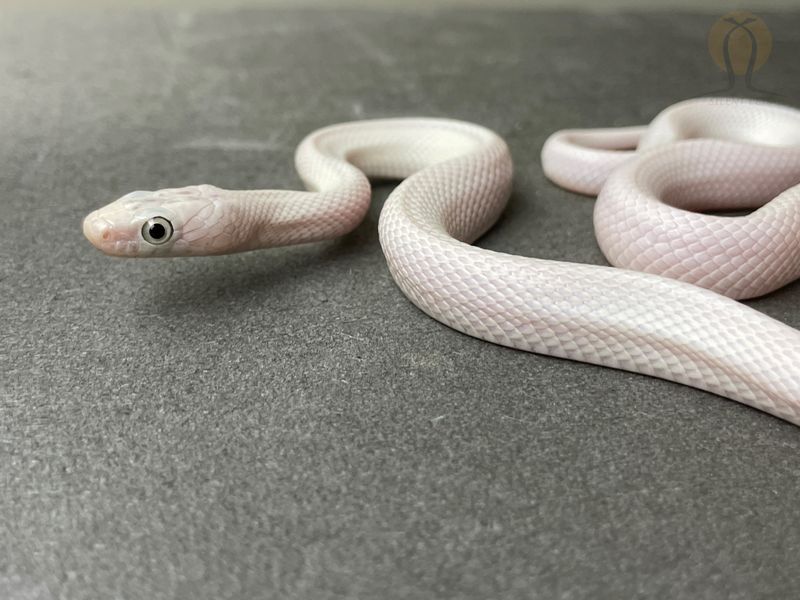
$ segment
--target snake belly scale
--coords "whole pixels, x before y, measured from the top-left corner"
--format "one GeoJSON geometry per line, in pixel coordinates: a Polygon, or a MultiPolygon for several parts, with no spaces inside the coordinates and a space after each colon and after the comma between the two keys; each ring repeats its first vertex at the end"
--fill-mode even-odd
{"type": "Polygon", "coordinates": [[[299,146],[294,161],[308,191],[259,190],[231,191],[206,185],[129,194],[85,217],[84,234],[100,250],[115,256],[184,256],[218,254],[330,239],[347,233],[361,222],[371,201],[368,177],[403,179],[387,200],[379,221],[380,242],[392,275],[403,293],[426,314],[458,331],[508,347],[642,373],[690,385],[748,404],[800,425],[800,332],[731,299],[701,287],[650,273],[509,255],[469,245],[493,225],[505,207],[511,190],[512,162],[506,143],[489,129],[469,123],[443,119],[410,118],[363,121],[332,126],[311,133],[299,146]]]}

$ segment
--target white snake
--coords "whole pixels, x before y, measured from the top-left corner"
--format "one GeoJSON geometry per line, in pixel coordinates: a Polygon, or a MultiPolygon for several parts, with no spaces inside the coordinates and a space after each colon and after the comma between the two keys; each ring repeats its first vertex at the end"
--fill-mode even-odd
{"type": "Polygon", "coordinates": [[[367,211],[371,196],[367,176],[404,179],[387,200],[380,217],[380,240],[392,276],[408,298],[428,315],[461,332],[504,346],[652,375],[707,390],[800,424],[800,332],[721,294],[741,298],[763,294],[797,277],[800,267],[800,186],[788,189],[800,182],[800,111],[761,102],[709,99],[685,101],[662,112],[648,127],[556,132],[542,149],[545,174],[565,187],[593,195],[602,188],[594,216],[599,245],[613,264],[648,272],[512,256],[469,245],[496,223],[511,190],[512,162],[505,141],[484,127],[458,121],[420,118],[373,120],[331,126],[312,133],[298,147],[295,164],[308,192],[275,190],[229,191],[206,185],[149,192],[133,192],[85,217],[85,236],[104,253],[120,256],[182,256],[219,254],[336,238],[356,228],[367,211]],[[746,216],[716,216],[689,211],[758,208],[746,216]],[[637,147],[636,152],[603,149],[637,147]]]}

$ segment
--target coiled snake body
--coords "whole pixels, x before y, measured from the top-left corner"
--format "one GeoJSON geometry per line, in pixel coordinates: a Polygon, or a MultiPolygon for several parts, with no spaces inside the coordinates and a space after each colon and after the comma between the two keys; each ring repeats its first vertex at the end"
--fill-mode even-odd
{"type": "Polygon", "coordinates": [[[601,193],[594,212],[598,241],[611,262],[627,269],[560,262],[503,254],[469,245],[493,225],[506,204],[511,189],[512,163],[505,141],[483,127],[453,120],[416,118],[363,121],[327,127],[311,134],[297,147],[296,167],[309,191],[258,190],[230,191],[206,185],[129,194],[86,217],[83,232],[101,251],[118,256],[180,256],[219,254],[335,238],[357,227],[371,202],[368,176],[403,179],[384,204],[379,223],[380,242],[393,278],[410,300],[430,316],[461,332],[509,347],[648,374],[714,392],[800,425],[800,332],[733,300],[765,293],[800,275],[800,187],[788,188],[800,182],[800,111],[759,102],[708,99],[688,101],[668,108],[645,129],[562,131],[550,137],[543,150],[544,172],[557,183],[584,193],[601,193]],[[750,215],[734,217],[689,212],[756,208],[750,215]]]}

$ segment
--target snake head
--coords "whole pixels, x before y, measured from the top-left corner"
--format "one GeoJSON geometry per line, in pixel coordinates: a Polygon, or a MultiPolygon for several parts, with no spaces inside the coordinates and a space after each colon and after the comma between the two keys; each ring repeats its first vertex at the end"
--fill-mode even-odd
{"type": "Polygon", "coordinates": [[[83,221],[83,233],[95,247],[109,255],[125,257],[154,257],[220,254],[226,252],[232,243],[235,232],[235,215],[222,199],[223,190],[209,185],[200,185],[181,188],[132,192],[89,214],[83,221]]]}

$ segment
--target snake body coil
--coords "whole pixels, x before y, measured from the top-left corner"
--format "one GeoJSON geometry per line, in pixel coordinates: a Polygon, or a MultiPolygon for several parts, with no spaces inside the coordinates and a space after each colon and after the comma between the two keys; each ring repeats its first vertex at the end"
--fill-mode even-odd
{"type": "Polygon", "coordinates": [[[380,242],[393,278],[412,302],[436,320],[472,336],[514,348],[647,374],[708,390],[800,424],[800,333],[726,296],[745,297],[764,293],[799,275],[800,187],[783,191],[800,181],[800,112],[763,103],[698,100],[671,107],[647,128],[557,133],[543,148],[544,171],[555,181],[587,194],[603,190],[594,216],[601,246],[614,264],[630,265],[645,272],[508,255],[469,245],[493,225],[506,204],[511,188],[512,164],[507,145],[494,133],[478,125],[442,119],[388,119],[336,125],[313,132],[299,145],[295,164],[309,191],[258,190],[229,192],[209,185],[129,194],[86,217],[83,231],[97,248],[117,256],[180,256],[218,254],[335,238],[353,229],[363,219],[370,202],[369,176],[403,179],[387,200],[379,221],[380,242]],[[697,214],[691,211],[763,206],[744,218],[697,214]],[[640,145],[637,153],[606,149],[640,145]],[[709,232],[725,234],[709,242],[709,232]],[[679,141],[688,137],[724,138],[679,141]]]}

